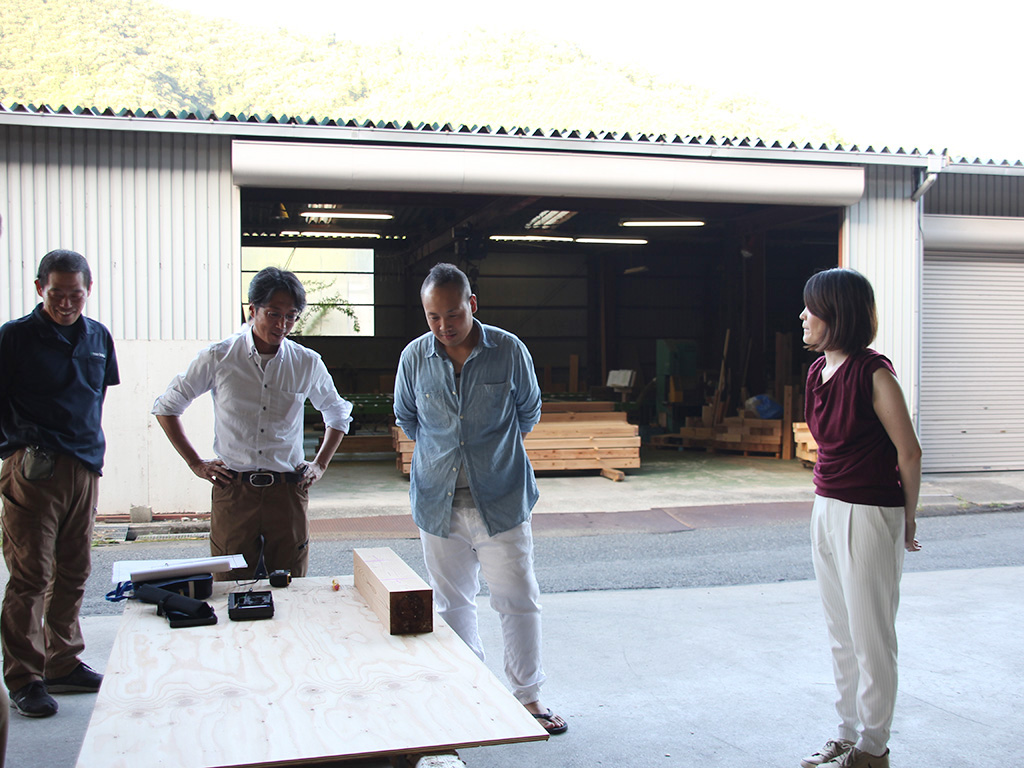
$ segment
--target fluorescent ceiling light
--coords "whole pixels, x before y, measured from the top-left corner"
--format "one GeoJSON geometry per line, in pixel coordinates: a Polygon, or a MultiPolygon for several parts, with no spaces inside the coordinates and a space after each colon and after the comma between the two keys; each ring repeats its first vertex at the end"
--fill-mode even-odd
{"type": "Polygon", "coordinates": [[[548,210],[539,213],[525,224],[525,229],[552,229],[570,219],[578,213],[575,211],[554,211],[548,210]]]}
{"type": "Polygon", "coordinates": [[[618,224],[623,227],[697,227],[704,226],[705,222],[700,220],[660,219],[622,219],[618,224]]]}
{"type": "Polygon", "coordinates": [[[315,231],[303,231],[299,234],[304,237],[335,238],[349,238],[380,239],[381,235],[377,233],[338,232],[325,230],[317,230],[315,231]]]}
{"type": "Polygon", "coordinates": [[[604,244],[627,245],[644,245],[649,242],[645,239],[612,238],[594,237],[580,237],[575,239],[575,243],[588,244],[604,244]]]}
{"type": "Polygon", "coordinates": [[[530,242],[573,242],[573,237],[566,237],[543,235],[493,235],[488,238],[493,241],[507,241],[530,242]]]}
{"type": "Polygon", "coordinates": [[[568,237],[549,235],[492,235],[488,238],[493,241],[512,242],[554,242],[588,244],[642,245],[648,244],[646,239],[592,237],[568,237]]]}
{"type": "Polygon", "coordinates": [[[335,219],[380,220],[390,220],[394,218],[394,214],[383,212],[371,212],[310,209],[302,212],[301,216],[308,218],[335,219]]]}

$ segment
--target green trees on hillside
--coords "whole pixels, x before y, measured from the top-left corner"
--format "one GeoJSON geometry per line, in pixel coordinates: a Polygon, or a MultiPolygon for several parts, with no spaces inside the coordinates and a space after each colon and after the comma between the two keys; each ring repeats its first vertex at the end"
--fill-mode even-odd
{"type": "Polygon", "coordinates": [[[458,124],[688,135],[743,136],[835,142],[839,139],[831,128],[802,116],[784,113],[761,101],[744,96],[727,96],[597,60],[570,43],[556,44],[525,32],[502,36],[481,30],[446,39],[404,40],[365,45],[331,36],[315,39],[282,30],[270,31],[174,11],[151,0],[22,0],[0,4],[0,104],[18,103],[224,113],[458,124]]]}

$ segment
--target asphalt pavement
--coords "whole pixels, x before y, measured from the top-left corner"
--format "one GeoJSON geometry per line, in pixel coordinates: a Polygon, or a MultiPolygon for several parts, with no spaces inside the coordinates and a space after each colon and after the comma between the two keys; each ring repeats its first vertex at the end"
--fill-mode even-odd
{"type": "MultiPolygon", "coordinates": [[[[542,500],[535,513],[538,576],[544,590],[546,683],[542,699],[570,721],[570,732],[542,743],[460,750],[468,766],[528,768],[532,766],[792,766],[834,734],[832,668],[820,605],[810,571],[806,524],[811,501],[810,472],[796,462],[671,452],[651,455],[620,484],[581,473],[539,478],[542,500]]],[[[899,619],[901,682],[891,746],[893,766],[936,768],[1012,764],[1018,734],[1024,730],[1024,645],[1020,641],[1024,573],[1024,472],[925,476],[920,514],[925,550],[907,557],[899,619]]],[[[324,523],[314,539],[310,575],[351,573],[351,547],[390,545],[419,571],[418,543],[400,525],[407,512],[408,482],[391,465],[369,459],[337,462],[314,490],[310,517],[324,523]],[[383,530],[364,535],[375,517],[383,530]]],[[[109,584],[110,559],[148,559],[154,551],[184,556],[206,553],[201,514],[183,524],[100,524],[83,623],[87,644],[84,661],[102,671],[117,629],[119,608],[100,599],[109,584]],[[132,527],[135,543],[123,541],[132,527]]],[[[19,768],[72,768],[89,721],[94,695],[64,695],[58,716],[37,721],[12,713],[7,765],[19,768]]],[[[500,678],[500,626],[481,597],[481,629],[492,669],[500,678]]]]}

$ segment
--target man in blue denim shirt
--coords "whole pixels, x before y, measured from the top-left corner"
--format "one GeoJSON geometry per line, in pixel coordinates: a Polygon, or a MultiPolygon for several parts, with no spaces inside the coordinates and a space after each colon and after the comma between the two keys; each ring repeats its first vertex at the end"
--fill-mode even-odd
{"type": "Polygon", "coordinates": [[[539,494],[522,439],[541,418],[541,396],[530,353],[516,336],[473,319],[478,306],[466,275],[452,264],[437,264],[428,274],[419,293],[430,331],[409,344],[402,353],[396,379],[394,409],[397,423],[416,444],[412,462],[410,494],[413,518],[420,531],[426,565],[440,615],[481,659],[485,658],[479,634],[475,602],[481,569],[490,589],[492,607],[500,614],[505,651],[505,670],[517,698],[551,734],[565,732],[566,721],[540,704],[539,691],[545,677],[542,667],[539,591],[533,568],[533,546],[530,514],[539,494]]]}

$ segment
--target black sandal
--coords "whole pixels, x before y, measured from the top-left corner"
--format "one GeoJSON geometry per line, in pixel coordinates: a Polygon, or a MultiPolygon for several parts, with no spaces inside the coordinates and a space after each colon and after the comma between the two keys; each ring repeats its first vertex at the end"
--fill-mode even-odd
{"type": "Polygon", "coordinates": [[[541,725],[545,728],[549,735],[557,735],[568,731],[568,725],[562,717],[562,725],[556,725],[554,719],[558,715],[554,715],[549,708],[545,713],[537,714],[533,714],[533,717],[541,721],[541,725]]]}

